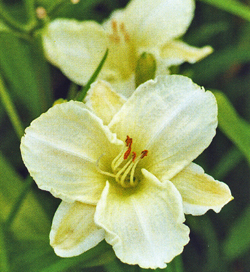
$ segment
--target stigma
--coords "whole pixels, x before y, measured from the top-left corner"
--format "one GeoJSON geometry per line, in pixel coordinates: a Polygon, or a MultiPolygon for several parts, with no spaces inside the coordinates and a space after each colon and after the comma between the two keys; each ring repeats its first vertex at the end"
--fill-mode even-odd
{"type": "Polygon", "coordinates": [[[132,151],[132,147],[133,139],[128,136],[127,136],[124,147],[118,155],[118,156],[114,158],[111,164],[111,166],[112,172],[109,172],[103,171],[99,168],[99,164],[100,158],[97,162],[97,168],[99,172],[103,174],[114,178],[116,182],[125,188],[131,187],[135,187],[138,183],[139,181],[137,177],[136,179],[135,172],[136,168],[138,164],[143,158],[147,156],[148,152],[148,150],[144,150],[139,154],[141,155],[137,156],[136,152],[132,151]]]}

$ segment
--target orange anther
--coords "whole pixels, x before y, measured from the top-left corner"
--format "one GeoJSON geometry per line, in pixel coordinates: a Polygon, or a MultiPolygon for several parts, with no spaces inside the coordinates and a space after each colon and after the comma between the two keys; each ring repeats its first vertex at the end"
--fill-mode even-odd
{"type": "Polygon", "coordinates": [[[114,20],[112,20],[112,27],[113,33],[117,33],[118,31],[117,22],[114,20]]]}
{"type": "Polygon", "coordinates": [[[128,135],[125,141],[126,145],[128,148],[126,152],[124,154],[124,160],[127,159],[131,152],[132,141],[132,137],[131,139],[128,135]]]}
{"type": "Polygon", "coordinates": [[[131,146],[129,146],[128,149],[124,154],[124,160],[126,160],[130,154],[131,150],[131,146]]]}
{"type": "Polygon", "coordinates": [[[131,147],[132,143],[132,138],[130,138],[127,134],[127,137],[125,141],[126,145],[126,146],[131,147]]]}
{"type": "Polygon", "coordinates": [[[136,153],[134,152],[132,152],[132,161],[134,162],[136,158],[136,153]]]}
{"type": "Polygon", "coordinates": [[[129,40],[129,36],[125,28],[125,26],[123,22],[120,24],[120,29],[123,34],[125,41],[128,42],[129,40]]]}
{"type": "Polygon", "coordinates": [[[140,156],[141,159],[145,157],[146,155],[147,157],[148,151],[149,150],[143,150],[141,153],[141,158],[140,156]]]}

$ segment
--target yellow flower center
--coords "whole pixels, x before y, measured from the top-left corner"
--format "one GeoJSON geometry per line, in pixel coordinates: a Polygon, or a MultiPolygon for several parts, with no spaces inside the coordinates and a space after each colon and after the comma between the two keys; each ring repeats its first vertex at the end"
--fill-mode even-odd
{"type": "Polygon", "coordinates": [[[136,62],[137,58],[135,48],[129,34],[126,30],[124,23],[119,23],[114,19],[111,23],[111,28],[112,32],[109,36],[109,55],[107,61],[108,66],[114,70],[118,70],[121,77],[121,79],[127,79],[131,76],[134,71],[136,66],[136,62]]]}
{"type": "Polygon", "coordinates": [[[97,164],[97,168],[99,172],[103,174],[114,178],[116,182],[120,184],[121,186],[125,188],[130,187],[134,187],[138,184],[138,180],[135,176],[135,171],[136,167],[141,160],[142,159],[148,154],[148,150],[143,150],[140,155],[140,156],[137,157],[136,153],[132,151],[132,144],[133,140],[128,135],[125,141],[126,144],[117,157],[115,157],[111,164],[112,173],[104,171],[102,171],[99,167],[99,162],[101,158],[101,157],[98,159],[97,164]]]}

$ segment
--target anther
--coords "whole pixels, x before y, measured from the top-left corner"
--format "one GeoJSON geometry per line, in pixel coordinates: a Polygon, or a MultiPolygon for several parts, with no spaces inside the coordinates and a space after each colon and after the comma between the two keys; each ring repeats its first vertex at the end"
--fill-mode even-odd
{"type": "Polygon", "coordinates": [[[123,35],[126,42],[127,42],[131,39],[130,38],[125,28],[125,26],[123,22],[120,24],[120,29],[123,35]]]}
{"type": "Polygon", "coordinates": [[[116,43],[119,43],[120,42],[120,38],[118,33],[118,29],[117,22],[114,20],[113,19],[111,23],[112,31],[113,32],[110,36],[109,34],[109,38],[112,39],[110,40],[116,43]]]}
{"type": "Polygon", "coordinates": [[[114,34],[118,32],[117,23],[115,20],[112,20],[112,29],[114,34]]]}
{"type": "Polygon", "coordinates": [[[130,154],[131,153],[132,139],[132,137],[131,139],[128,135],[125,141],[126,145],[128,148],[126,152],[124,154],[124,160],[126,160],[130,154]]]}
{"type": "Polygon", "coordinates": [[[141,153],[140,159],[141,157],[141,159],[145,157],[146,155],[147,157],[148,151],[149,150],[143,150],[141,153]]]}
{"type": "Polygon", "coordinates": [[[134,162],[136,158],[136,153],[134,152],[132,152],[132,161],[134,162]]]}

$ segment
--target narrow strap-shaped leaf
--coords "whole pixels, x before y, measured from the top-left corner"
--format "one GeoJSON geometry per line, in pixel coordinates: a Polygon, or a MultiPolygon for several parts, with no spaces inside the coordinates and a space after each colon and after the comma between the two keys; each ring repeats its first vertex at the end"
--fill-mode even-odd
{"type": "Polygon", "coordinates": [[[224,10],[240,17],[246,20],[250,21],[250,7],[236,0],[199,0],[201,1],[212,5],[220,9],[224,10]]]}
{"type": "Polygon", "coordinates": [[[97,68],[89,80],[86,85],[80,92],[77,96],[76,100],[79,101],[83,101],[84,97],[86,96],[87,92],[89,89],[91,84],[95,81],[101,70],[107,58],[108,54],[108,49],[107,49],[102,59],[97,68]]]}
{"type": "Polygon", "coordinates": [[[219,127],[225,134],[241,151],[245,156],[250,164],[250,124],[239,116],[232,105],[224,94],[216,91],[214,94],[217,100],[218,106],[218,115],[219,127]]]}

